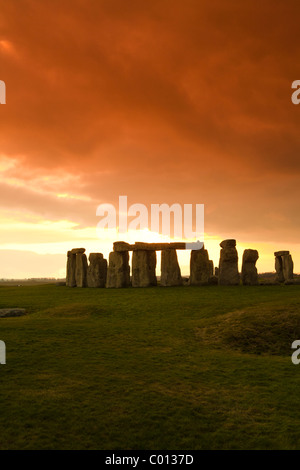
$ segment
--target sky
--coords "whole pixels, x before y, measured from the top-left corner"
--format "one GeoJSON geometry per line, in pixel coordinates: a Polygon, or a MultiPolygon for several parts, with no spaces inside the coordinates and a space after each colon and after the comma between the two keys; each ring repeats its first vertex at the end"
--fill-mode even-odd
{"type": "MultiPolygon", "coordinates": [[[[258,249],[260,256],[257,265],[259,271],[274,271],[274,250],[291,250],[296,272],[300,272],[300,224],[299,213],[300,179],[300,107],[291,103],[292,82],[300,78],[300,67],[298,46],[300,5],[298,0],[279,2],[272,0],[208,0],[127,0],[0,0],[0,79],[6,83],[6,104],[0,107],[0,278],[61,277],[65,275],[66,251],[75,247],[85,247],[88,252],[101,252],[107,256],[117,235],[106,231],[100,239],[95,228],[100,219],[95,215],[98,204],[109,203],[118,207],[119,195],[127,195],[129,204],[205,204],[205,244],[214,263],[218,264],[221,239],[236,238],[240,262],[244,248],[258,249]]],[[[157,234],[137,232],[123,235],[124,241],[157,240],[157,234]]],[[[188,253],[180,252],[179,257],[184,275],[188,273],[188,253]]]]}

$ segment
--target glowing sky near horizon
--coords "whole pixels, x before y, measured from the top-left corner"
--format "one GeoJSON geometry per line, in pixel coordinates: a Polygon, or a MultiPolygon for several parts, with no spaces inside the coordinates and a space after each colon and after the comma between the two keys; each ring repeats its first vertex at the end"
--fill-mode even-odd
{"type": "MultiPolygon", "coordinates": [[[[258,249],[260,256],[257,265],[260,272],[274,270],[274,251],[288,249],[292,253],[296,272],[300,272],[299,176],[300,172],[300,107],[291,103],[291,83],[300,77],[298,50],[300,3],[296,0],[281,2],[268,1],[176,0],[127,1],[119,0],[0,0],[0,79],[5,81],[7,91],[6,104],[0,106],[0,277],[63,277],[65,270],[65,254],[68,249],[84,246],[88,252],[103,252],[107,257],[116,235],[107,233],[101,241],[97,236],[97,205],[112,202],[117,208],[119,195],[127,195],[129,204],[205,204],[205,244],[214,263],[218,264],[220,240],[228,238],[236,238],[240,261],[245,248],[258,249]]],[[[125,241],[152,240],[157,236],[146,233],[124,235],[125,241]]],[[[188,274],[188,254],[179,253],[183,274],[188,274]]]]}

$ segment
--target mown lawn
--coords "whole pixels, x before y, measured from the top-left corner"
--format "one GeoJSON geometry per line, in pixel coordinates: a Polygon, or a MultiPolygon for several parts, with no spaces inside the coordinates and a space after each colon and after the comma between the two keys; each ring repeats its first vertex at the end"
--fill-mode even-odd
{"type": "Polygon", "coordinates": [[[7,365],[0,365],[0,449],[182,449],[300,449],[300,367],[291,362],[291,343],[300,337],[300,286],[218,287],[195,287],[110,290],[104,289],[73,289],[52,285],[44,286],[0,287],[0,307],[25,307],[29,311],[26,317],[0,319],[0,340],[5,341],[7,349],[7,365]]]}

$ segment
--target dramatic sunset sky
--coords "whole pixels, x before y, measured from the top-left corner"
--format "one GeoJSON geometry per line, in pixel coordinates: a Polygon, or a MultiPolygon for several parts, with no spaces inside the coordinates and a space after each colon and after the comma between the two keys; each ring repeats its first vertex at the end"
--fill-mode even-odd
{"type": "MultiPolygon", "coordinates": [[[[300,107],[291,103],[292,81],[300,79],[299,42],[300,1],[248,0],[0,0],[0,79],[6,82],[8,104],[0,106],[0,165],[1,193],[0,278],[50,276],[65,276],[66,250],[76,247],[86,247],[87,253],[101,251],[107,256],[115,237],[110,233],[101,241],[96,234],[96,208],[101,203],[111,203],[117,206],[119,195],[128,195],[128,203],[205,204],[205,245],[217,265],[221,239],[236,238],[241,259],[243,248],[259,249],[260,256],[257,266],[260,272],[274,269],[274,250],[288,249],[292,253],[296,272],[300,272],[300,107]]],[[[188,259],[181,254],[183,273],[188,273],[188,259]]]]}

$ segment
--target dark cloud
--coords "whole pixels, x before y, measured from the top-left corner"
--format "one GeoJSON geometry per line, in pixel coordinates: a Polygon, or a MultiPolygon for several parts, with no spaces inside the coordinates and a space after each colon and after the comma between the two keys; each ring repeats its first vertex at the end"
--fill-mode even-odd
{"type": "MultiPolygon", "coordinates": [[[[127,194],[133,202],[189,202],[206,204],[206,229],[211,232],[224,233],[232,230],[237,237],[252,232],[262,239],[274,236],[296,238],[298,231],[297,213],[300,138],[299,133],[300,110],[291,103],[291,82],[300,78],[300,66],[298,62],[299,1],[275,2],[270,0],[252,1],[153,1],[149,2],[114,0],[67,1],[1,0],[0,5],[0,42],[1,78],[7,83],[7,105],[0,110],[0,151],[19,160],[19,167],[11,170],[12,175],[29,183],[35,175],[72,174],[78,178],[77,184],[71,181],[66,188],[67,192],[91,197],[90,204],[58,200],[47,193],[37,202],[35,192],[2,188],[3,196],[9,207],[23,208],[57,220],[66,216],[87,225],[91,224],[96,205],[101,202],[116,202],[118,194],[127,194]]],[[[58,181],[50,190],[54,193],[61,189],[58,181]]]]}

